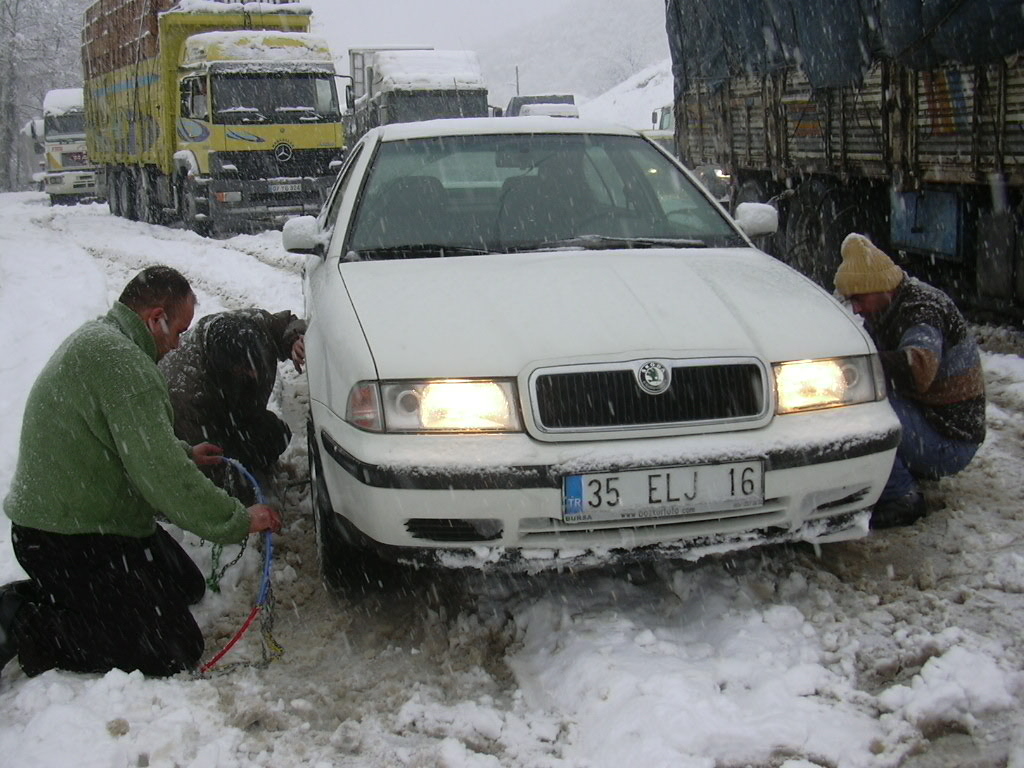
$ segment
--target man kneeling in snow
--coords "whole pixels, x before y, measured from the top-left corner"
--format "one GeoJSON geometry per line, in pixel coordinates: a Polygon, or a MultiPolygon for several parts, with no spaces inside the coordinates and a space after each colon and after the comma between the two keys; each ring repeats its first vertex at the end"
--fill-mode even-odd
{"type": "Polygon", "coordinates": [[[80,672],[103,672],[116,668],[159,676],[195,668],[204,648],[203,636],[188,607],[204,596],[204,576],[170,534],[156,522],[160,517],[215,543],[240,543],[251,533],[281,530],[280,512],[262,503],[246,507],[213,485],[196,467],[214,458],[209,444],[186,445],[174,437],[166,383],[156,362],[176,346],[193,319],[196,299],[185,277],[167,266],[146,268],[132,279],[107,314],[84,324],[57,349],[34,383],[26,404],[16,471],[3,508],[12,523],[13,553],[30,578],[0,587],[0,669],[15,656],[30,677],[54,668],[80,672]]]}
{"type": "Polygon", "coordinates": [[[925,502],[918,483],[919,478],[933,479],[957,473],[968,465],[985,437],[985,390],[979,350],[963,316],[945,293],[908,275],[864,235],[852,233],[845,238],[841,248],[842,262],[835,275],[836,290],[850,301],[854,312],[864,318],[864,326],[877,346],[888,385],[889,400],[901,423],[902,435],[892,471],[870,520],[872,529],[911,524],[925,514],[925,502]]]}
{"type": "MultiPolygon", "coordinates": [[[[304,363],[304,322],[288,311],[272,314],[260,308],[207,315],[182,337],[180,346],[161,360],[160,367],[167,379],[174,416],[174,429],[179,438],[189,443],[208,441],[222,448],[225,455],[238,460],[255,476],[265,491],[272,482],[274,465],[287,446],[291,436],[288,425],[266,408],[276,380],[278,362],[290,359],[300,372],[304,363]]],[[[221,463],[202,468],[215,483],[248,504],[254,500],[251,485],[235,476],[228,465],[221,463]]]]}

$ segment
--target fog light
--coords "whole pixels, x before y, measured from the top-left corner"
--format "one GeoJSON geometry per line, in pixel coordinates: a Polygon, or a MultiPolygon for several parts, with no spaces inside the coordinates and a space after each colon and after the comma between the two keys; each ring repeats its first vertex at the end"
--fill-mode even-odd
{"type": "Polygon", "coordinates": [[[232,192],[217,192],[213,195],[217,201],[223,203],[237,203],[242,201],[242,195],[240,191],[234,191],[232,192]]]}

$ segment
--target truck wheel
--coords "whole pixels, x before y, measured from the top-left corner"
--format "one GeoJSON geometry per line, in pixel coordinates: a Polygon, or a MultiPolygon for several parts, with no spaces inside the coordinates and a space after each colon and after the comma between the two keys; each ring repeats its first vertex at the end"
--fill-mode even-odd
{"type": "Polygon", "coordinates": [[[114,169],[109,169],[107,175],[107,194],[109,210],[112,215],[120,217],[123,215],[123,206],[121,202],[119,180],[120,172],[114,169]]]}
{"type": "Polygon", "coordinates": [[[136,185],[135,174],[132,169],[126,168],[118,172],[117,181],[117,193],[120,203],[120,213],[123,217],[134,221],[138,219],[135,203],[135,191],[136,185]]]}
{"type": "Polygon", "coordinates": [[[887,198],[885,190],[852,181],[844,185],[820,179],[810,179],[799,186],[791,204],[786,229],[786,261],[830,292],[834,289],[834,275],[841,261],[841,245],[846,236],[852,232],[864,234],[883,250],[888,248],[887,198]]]}
{"type": "Polygon", "coordinates": [[[839,247],[834,241],[834,230],[838,211],[841,207],[841,191],[837,186],[818,179],[810,179],[800,184],[790,205],[786,228],[786,247],[783,260],[813,280],[827,290],[832,290],[835,271],[840,263],[839,247]]]}
{"type": "Polygon", "coordinates": [[[156,195],[151,174],[143,168],[138,174],[134,202],[139,221],[152,224],[163,224],[162,210],[156,195]]]}
{"type": "Polygon", "coordinates": [[[202,236],[209,236],[212,227],[208,218],[199,219],[200,213],[195,185],[186,181],[181,184],[181,202],[183,222],[187,228],[202,236]]]}

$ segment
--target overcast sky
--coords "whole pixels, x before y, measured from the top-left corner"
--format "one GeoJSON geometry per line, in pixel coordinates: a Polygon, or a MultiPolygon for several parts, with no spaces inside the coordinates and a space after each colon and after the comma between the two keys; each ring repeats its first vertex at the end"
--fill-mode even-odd
{"type": "Polygon", "coordinates": [[[499,37],[503,29],[513,29],[557,11],[567,4],[568,0],[437,0],[430,2],[419,0],[373,0],[359,4],[329,0],[304,0],[314,11],[313,30],[328,39],[336,58],[347,61],[347,48],[394,44],[414,44],[438,48],[477,49],[482,41],[499,37]]]}

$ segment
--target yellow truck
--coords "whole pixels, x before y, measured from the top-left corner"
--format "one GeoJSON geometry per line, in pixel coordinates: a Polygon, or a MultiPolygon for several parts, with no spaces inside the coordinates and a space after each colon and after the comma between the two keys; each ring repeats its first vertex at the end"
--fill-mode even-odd
{"type": "Polygon", "coordinates": [[[181,222],[198,233],[251,231],[280,225],[291,216],[317,212],[342,163],[344,144],[333,59],[326,41],[309,33],[311,11],[307,5],[287,0],[242,3],[213,0],[98,0],[86,9],[82,47],[88,150],[113,214],[150,223],[181,222]]]}

